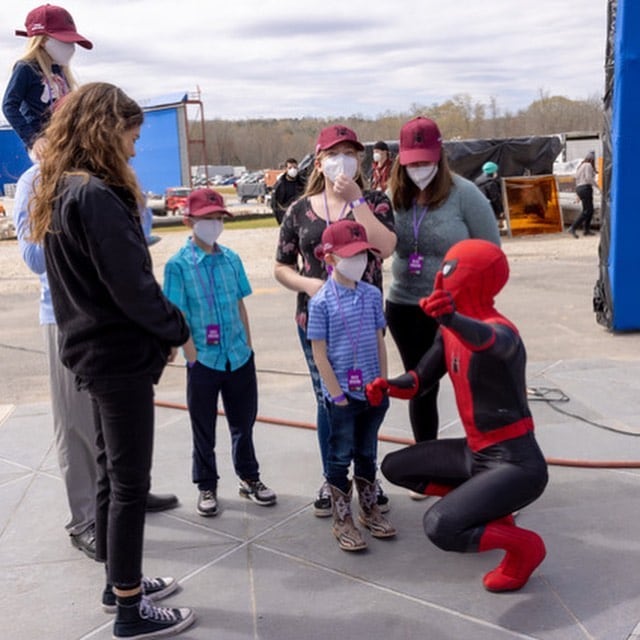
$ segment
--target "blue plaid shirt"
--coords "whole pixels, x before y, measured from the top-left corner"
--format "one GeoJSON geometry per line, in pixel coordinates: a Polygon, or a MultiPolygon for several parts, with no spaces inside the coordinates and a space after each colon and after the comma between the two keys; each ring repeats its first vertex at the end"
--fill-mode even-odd
{"type": "MultiPolygon", "coordinates": [[[[327,344],[327,356],[343,392],[357,399],[366,400],[365,391],[348,391],[348,370],[354,368],[362,369],[364,385],[381,375],[377,337],[377,331],[386,327],[381,290],[370,284],[359,281],[354,289],[343,286],[330,278],[309,301],[309,313],[306,337],[310,340],[324,340],[327,344]]],[[[322,386],[325,396],[330,397],[323,380],[322,386]]]]}
{"type": "Polygon", "coordinates": [[[252,290],[240,258],[235,252],[224,246],[216,245],[213,253],[209,254],[202,250],[189,238],[186,243],[165,265],[163,290],[168,299],[182,311],[190,328],[200,363],[214,370],[236,370],[248,361],[252,353],[239,310],[239,300],[251,294],[252,290]],[[206,333],[208,325],[220,325],[220,344],[207,344],[206,333]]]}

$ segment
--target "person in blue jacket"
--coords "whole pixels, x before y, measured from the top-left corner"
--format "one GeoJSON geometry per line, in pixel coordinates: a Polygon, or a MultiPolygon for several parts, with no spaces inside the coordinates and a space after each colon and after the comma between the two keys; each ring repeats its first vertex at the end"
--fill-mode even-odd
{"type": "Polygon", "coordinates": [[[76,83],[68,65],[74,53],[76,44],[90,50],[94,45],[77,31],[72,17],[63,7],[47,4],[33,9],[27,16],[25,23],[26,31],[16,30],[16,35],[29,37],[26,52],[15,64],[4,95],[2,107],[5,117],[25,145],[32,160],[38,159],[44,140],[41,135],[48,120],[54,103],[75,88],[76,83]]]}

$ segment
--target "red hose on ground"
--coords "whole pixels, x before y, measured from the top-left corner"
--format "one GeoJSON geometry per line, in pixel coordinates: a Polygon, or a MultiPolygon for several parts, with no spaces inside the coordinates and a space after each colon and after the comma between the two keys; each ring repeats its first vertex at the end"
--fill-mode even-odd
{"type": "MultiPolygon", "coordinates": [[[[557,458],[546,458],[547,464],[557,466],[587,468],[594,468],[633,469],[640,468],[640,461],[593,461],[569,459],[557,458]]],[[[312,430],[316,430],[316,426],[312,424],[304,422],[259,416],[255,420],[262,423],[312,430]]],[[[380,441],[408,446],[416,443],[412,438],[402,438],[380,434],[377,439],[380,441]]],[[[155,405],[159,407],[187,411],[187,406],[183,404],[165,401],[156,400],[155,405]]],[[[225,416],[224,411],[219,410],[218,415],[225,416]]]]}

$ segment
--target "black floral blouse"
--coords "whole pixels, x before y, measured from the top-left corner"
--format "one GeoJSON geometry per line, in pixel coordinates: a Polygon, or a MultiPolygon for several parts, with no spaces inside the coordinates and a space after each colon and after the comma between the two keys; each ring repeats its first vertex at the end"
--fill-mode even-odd
{"type": "MultiPolygon", "coordinates": [[[[314,212],[307,197],[303,197],[292,205],[286,213],[281,224],[276,257],[277,262],[296,267],[299,273],[305,276],[326,280],[327,274],[324,263],[314,255],[314,251],[320,240],[327,223],[314,212]]],[[[383,225],[392,231],[394,230],[394,219],[391,204],[387,196],[378,190],[364,193],[367,204],[383,225]]],[[[370,251],[368,257],[368,264],[362,280],[376,286],[382,291],[382,260],[370,251]]],[[[306,331],[307,317],[307,308],[309,297],[305,292],[299,292],[297,300],[296,321],[306,331]]],[[[352,210],[344,217],[355,220],[352,210]]]]}

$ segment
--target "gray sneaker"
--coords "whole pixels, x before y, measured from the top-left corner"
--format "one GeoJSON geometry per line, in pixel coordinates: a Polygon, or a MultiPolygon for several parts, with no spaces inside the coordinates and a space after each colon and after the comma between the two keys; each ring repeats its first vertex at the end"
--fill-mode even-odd
{"type": "Polygon", "coordinates": [[[215,490],[203,490],[199,492],[197,504],[197,513],[204,517],[209,517],[217,515],[218,511],[218,506],[216,494],[215,490]]]}
{"type": "Polygon", "coordinates": [[[275,504],[277,499],[275,492],[263,484],[261,480],[257,479],[258,480],[240,480],[239,487],[239,494],[242,496],[251,500],[257,504],[264,506],[269,506],[275,504]]]}

